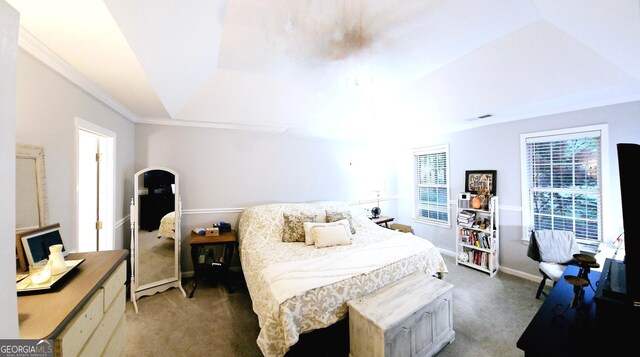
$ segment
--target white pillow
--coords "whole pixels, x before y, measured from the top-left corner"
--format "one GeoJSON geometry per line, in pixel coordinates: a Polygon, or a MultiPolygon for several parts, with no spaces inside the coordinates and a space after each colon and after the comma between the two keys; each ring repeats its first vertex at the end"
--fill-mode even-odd
{"type": "Polygon", "coordinates": [[[328,247],[340,245],[347,245],[351,244],[351,237],[350,228],[341,224],[340,225],[324,226],[317,226],[311,228],[311,233],[315,242],[315,247],[318,248],[328,247]]]}
{"type": "Polygon", "coordinates": [[[345,229],[350,229],[348,220],[346,219],[328,223],[322,222],[304,222],[303,225],[305,237],[305,245],[314,245],[315,241],[311,231],[312,227],[325,226],[343,226],[347,228],[345,229]]]}

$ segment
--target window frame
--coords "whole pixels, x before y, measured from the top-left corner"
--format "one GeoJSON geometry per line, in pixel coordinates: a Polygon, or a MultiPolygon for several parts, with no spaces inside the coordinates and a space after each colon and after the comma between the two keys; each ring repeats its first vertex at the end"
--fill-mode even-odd
{"type": "Polygon", "coordinates": [[[441,145],[437,145],[413,149],[413,177],[414,181],[413,216],[413,220],[417,222],[440,227],[451,228],[450,188],[450,163],[449,144],[443,144],[441,145]],[[418,187],[419,183],[417,161],[419,156],[431,154],[439,154],[444,152],[445,156],[446,185],[433,185],[433,187],[446,187],[446,207],[447,221],[423,217],[418,214],[420,207],[421,199],[420,201],[418,187]]]}
{"type": "MultiPolygon", "coordinates": [[[[522,231],[522,241],[528,243],[530,236],[530,223],[532,223],[532,215],[529,197],[528,172],[527,143],[527,139],[548,139],[548,141],[553,141],[558,138],[568,140],[583,137],[587,137],[589,133],[599,132],[600,144],[600,157],[598,171],[599,192],[598,223],[598,237],[596,241],[588,239],[577,238],[578,243],[583,247],[590,246],[603,242],[606,232],[607,223],[610,219],[610,213],[602,208],[608,206],[609,157],[608,152],[608,124],[602,124],[547,131],[526,133],[520,135],[521,173],[521,185],[522,219],[521,223],[522,231]]],[[[574,187],[565,191],[576,191],[574,187]]],[[[586,248],[589,250],[595,249],[593,248],[586,248]]]]}

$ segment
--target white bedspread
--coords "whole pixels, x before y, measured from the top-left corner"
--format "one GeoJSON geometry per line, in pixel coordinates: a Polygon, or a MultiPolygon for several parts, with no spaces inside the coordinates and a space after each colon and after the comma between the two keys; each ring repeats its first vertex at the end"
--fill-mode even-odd
{"type": "Polygon", "coordinates": [[[341,202],[324,202],[320,203],[290,203],[270,204],[248,208],[242,212],[238,225],[239,252],[242,269],[260,327],[260,332],[256,342],[265,357],[282,357],[298,340],[300,334],[334,324],[347,316],[349,300],[366,295],[417,271],[422,271],[432,275],[448,272],[439,249],[427,240],[409,233],[401,233],[378,226],[365,216],[362,210],[351,210],[355,231],[350,245],[320,248],[300,242],[282,242],[281,237],[284,225],[283,212],[304,212],[322,216],[326,210],[350,210],[349,206],[341,202]]]}
{"type": "Polygon", "coordinates": [[[356,251],[345,251],[309,259],[283,262],[273,264],[264,269],[263,274],[277,302],[281,303],[293,297],[312,289],[328,285],[360,274],[364,274],[433,247],[425,241],[410,234],[399,233],[387,239],[365,246],[356,251]]]}
{"type": "Polygon", "coordinates": [[[175,212],[169,212],[161,219],[160,226],[158,232],[158,238],[162,237],[175,238],[175,212]]]}

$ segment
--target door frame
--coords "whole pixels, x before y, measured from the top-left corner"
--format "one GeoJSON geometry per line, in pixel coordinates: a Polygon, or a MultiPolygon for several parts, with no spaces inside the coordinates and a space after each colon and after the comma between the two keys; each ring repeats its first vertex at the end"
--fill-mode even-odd
{"type": "Polygon", "coordinates": [[[110,182],[107,186],[107,212],[103,212],[108,215],[107,219],[103,219],[103,239],[107,239],[105,249],[115,249],[115,179],[116,133],[89,121],[76,117],[75,120],[75,129],[74,133],[75,139],[75,160],[74,164],[75,168],[75,192],[74,196],[75,212],[75,232],[76,246],[79,250],[80,244],[80,234],[78,225],[79,212],[79,130],[87,131],[107,138],[107,152],[110,152],[110,157],[106,157],[107,163],[107,167],[111,173],[104,174],[109,176],[110,182]]]}

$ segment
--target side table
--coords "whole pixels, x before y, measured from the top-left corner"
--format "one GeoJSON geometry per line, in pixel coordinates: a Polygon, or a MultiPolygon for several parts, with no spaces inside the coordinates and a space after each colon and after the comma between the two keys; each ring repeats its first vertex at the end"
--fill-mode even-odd
{"type": "Polygon", "coordinates": [[[229,293],[233,292],[229,270],[235,247],[238,243],[235,231],[221,233],[217,236],[209,236],[201,235],[191,232],[189,243],[191,247],[191,255],[194,272],[192,290],[189,295],[189,298],[193,297],[195,291],[197,287],[198,280],[204,272],[217,268],[222,275],[224,283],[229,293]],[[222,261],[209,263],[203,262],[199,262],[198,247],[210,246],[208,245],[224,245],[224,252],[222,257],[222,261]]]}
{"type": "Polygon", "coordinates": [[[385,226],[383,227],[389,228],[388,223],[394,220],[394,218],[386,216],[379,216],[377,217],[371,217],[370,219],[375,223],[382,226],[383,225],[385,226]]]}

